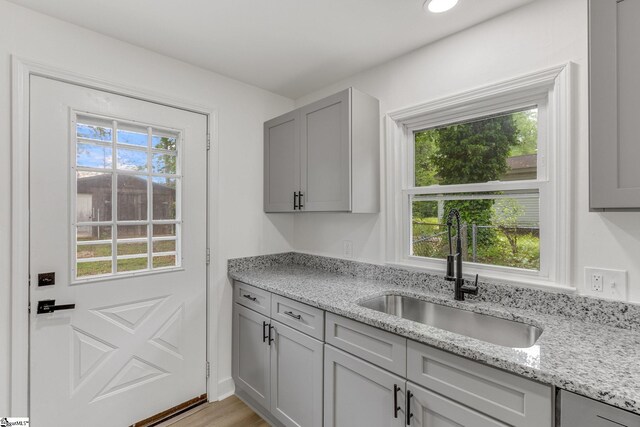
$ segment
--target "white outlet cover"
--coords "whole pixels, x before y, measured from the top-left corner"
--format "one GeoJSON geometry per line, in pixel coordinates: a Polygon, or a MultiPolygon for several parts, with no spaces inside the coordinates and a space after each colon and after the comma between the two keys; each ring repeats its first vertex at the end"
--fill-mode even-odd
{"type": "Polygon", "coordinates": [[[584,282],[583,292],[586,295],[612,300],[623,301],[627,301],[627,270],[615,270],[589,267],[585,267],[584,282]],[[602,277],[602,291],[594,291],[592,285],[592,278],[594,274],[600,274],[602,277]]]}

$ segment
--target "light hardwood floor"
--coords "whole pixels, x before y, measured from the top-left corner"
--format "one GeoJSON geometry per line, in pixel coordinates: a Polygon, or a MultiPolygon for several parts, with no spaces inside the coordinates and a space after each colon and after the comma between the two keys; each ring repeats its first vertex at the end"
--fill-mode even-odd
{"type": "Polygon", "coordinates": [[[247,405],[235,396],[231,396],[221,401],[201,405],[175,419],[163,423],[158,427],[254,427],[269,427],[269,424],[252,411],[247,405]]]}

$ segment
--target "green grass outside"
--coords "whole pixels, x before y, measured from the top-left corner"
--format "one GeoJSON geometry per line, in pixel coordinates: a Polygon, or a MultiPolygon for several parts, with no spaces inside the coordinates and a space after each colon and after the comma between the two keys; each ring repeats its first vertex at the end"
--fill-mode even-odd
{"type": "MultiPolygon", "coordinates": [[[[82,277],[99,275],[111,273],[112,267],[112,261],[96,261],[94,262],[82,262],[77,264],[77,277],[82,277]]],[[[84,258],[103,257],[111,256],[111,244],[104,244],[102,245],[84,245],[78,247],[78,259],[84,258]]],[[[142,258],[122,259],[117,261],[117,268],[118,272],[134,271],[147,269],[147,257],[142,258]]],[[[118,245],[118,255],[123,255],[142,254],[147,252],[147,243],[130,243],[123,245],[118,245]]],[[[171,255],[165,256],[153,256],[153,268],[158,268],[175,266],[175,256],[171,255]]],[[[175,251],[175,241],[158,241],[153,243],[154,248],[154,252],[168,252],[175,251]]]]}
{"type": "MultiPolygon", "coordinates": [[[[505,234],[500,230],[496,228],[496,237],[490,246],[479,244],[476,249],[476,262],[480,263],[526,269],[539,270],[540,266],[540,238],[532,234],[523,234],[518,236],[515,254],[505,234]]],[[[430,236],[446,231],[446,226],[438,226],[438,218],[414,218],[413,225],[413,255],[417,256],[444,259],[449,252],[448,239],[446,234],[421,242],[415,242],[422,236],[430,236]]],[[[465,259],[472,260],[471,238],[468,238],[468,253],[465,259]]]]}

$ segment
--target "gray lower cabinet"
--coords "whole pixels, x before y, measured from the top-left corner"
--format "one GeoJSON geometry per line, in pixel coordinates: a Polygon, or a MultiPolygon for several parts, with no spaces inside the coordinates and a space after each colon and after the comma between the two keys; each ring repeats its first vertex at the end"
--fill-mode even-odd
{"type": "Polygon", "coordinates": [[[454,421],[460,405],[471,409],[459,420],[468,420],[476,417],[477,421],[473,423],[456,421],[460,425],[483,426],[506,425],[520,427],[551,427],[553,419],[552,409],[553,395],[551,387],[420,343],[408,341],[407,356],[407,379],[430,393],[436,393],[444,398],[439,405],[440,416],[450,416],[454,421]],[[487,421],[487,416],[494,420],[492,424],[487,421]],[[450,412],[444,408],[450,408],[450,412]]]}
{"type": "Polygon", "coordinates": [[[323,427],[323,342],[309,336],[240,304],[235,302],[233,325],[233,376],[236,386],[236,393],[245,400],[274,426],[297,427],[323,427]]]}
{"type": "Polygon", "coordinates": [[[363,427],[386,426],[399,427],[405,425],[404,401],[405,397],[405,379],[384,370],[342,351],[326,345],[325,350],[325,388],[324,409],[325,427],[363,427]]]}
{"type": "MultiPolygon", "coordinates": [[[[233,373],[237,393],[273,425],[279,427],[392,427],[408,426],[435,427],[447,426],[488,427],[506,426],[523,427],[551,427],[553,423],[552,413],[553,391],[551,387],[372,327],[303,304],[237,283],[244,286],[234,305],[233,340],[233,373]],[[313,337],[322,337],[322,319],[325,323],[326,344],[313,337]]],[[[598,406],[598,413],[572,409],[579,408],[578,404],[569,405],[573,396],[568,396],[563,402],[564,415],[572,411],[583,417],[618,421],[626,414],[612,413],[598,406]]],[[[582,425],[568,422],[565,426],[582,425]]]]}
{"type": "Polygon", "coordinates": [[[235,304],[233,327],[234,338],[233,343],[233,370],[236,387],[240,387],[244,391],[258,404],[265,408],[270,408],[270,347],[267,341],[268,337],[267,329],[269,319],[265,316],[238,304],[235,304]]]}
{"type": "Polygon", "coordinates": [[[459,403],[444,397],[429,390],[408,382],[407,386],[409,419],[406,425],[421,427],[443,427],[447,426],[454,427],[506,427],[508,424],[503,423],[473,410],[459,403]]]}
{"type": "Polygon", "coordinates": [[[271,400],[270,409],[272,414],[286,426],[298,427],[322,427],[323,373],[323,343],[276,321],[272,321],[274,341],[271,346],[271,400]]]}
{"type": "Polygon", "coordinates": [[[612,406],[563,390],[560,393],[560,427],[636,427],[640,426],[640,416],[612,406]]]}

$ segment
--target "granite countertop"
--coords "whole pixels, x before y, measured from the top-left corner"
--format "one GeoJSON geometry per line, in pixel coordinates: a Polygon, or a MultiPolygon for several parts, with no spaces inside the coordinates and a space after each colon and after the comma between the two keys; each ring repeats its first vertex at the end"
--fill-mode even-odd
{"type": "Polygon", "coordinates": [[[614,327],[565,316],[547,314],[531,308],[516,308],[491,301],[471,300],[460,302],[454,300],[452,293],[433,291],[420,287],[335,272],[313,266],[288,263],[241,263],[229,267],[229,277],[333,313],[344,316],[465,357],[570,391],[640,414],[640,330],[614,327]],[[503,347],[362,307],[357,302],[379,295],[392,293],[400,294],[535,325],[544,330],[534,347],[523,349],[503,347]]]}

